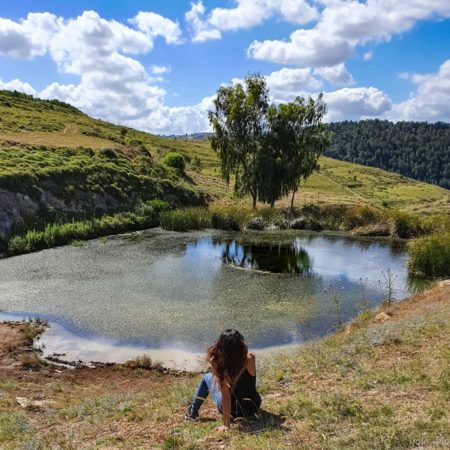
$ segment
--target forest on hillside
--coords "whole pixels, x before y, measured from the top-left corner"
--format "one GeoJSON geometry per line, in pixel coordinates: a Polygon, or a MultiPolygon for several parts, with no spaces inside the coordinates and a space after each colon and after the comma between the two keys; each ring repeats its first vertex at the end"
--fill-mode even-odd
{"type": "Polygon", "coordinates": [[[328,124],[329,129],[333,132],[332,147],[324,153],[328,156],[341,160],[371,166],[398,173],[419,180],[438,185],[445,188],[450,189],[450,124],[441,122],[434,123],[418,122],[400,122],[394,123],[384,120],[377,120],[349,121],[328,124]]]}

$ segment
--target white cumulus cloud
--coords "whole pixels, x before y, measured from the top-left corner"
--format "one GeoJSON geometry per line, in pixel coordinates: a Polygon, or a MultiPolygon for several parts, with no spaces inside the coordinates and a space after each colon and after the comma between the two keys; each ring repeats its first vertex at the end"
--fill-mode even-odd
{"type": "Polygon", "coordinates": [[[282,70],[276,71],[265,77],[272,97],[276,102],[282,102],[291,101],[297,97],[308,91],[315,91],[321,88],[321,81],[314,77],[312,69],[308,68],[283,68],[282,70]]]}
{"type": "Polygon", "coordinates": [[[299,24],[304,24],[318,18],[319,14],[316,8],[305,0],[235,0],[236,6],[229,8],[217,7],[212,9],[208,14],[202,0],[191,4],[191,8],[185,15],[187,21],[191,28],[193,35],[192,40],[195,42],[202,42],[214,39],[221,39],[223,31],[229,31],[254,27],[273,17],[279,17],[288,22],[299,24]]]}
{"type": "Polygon", "coordinates": [[[290,36],[290,41],[270,40],[262,41],[254,41],[248,48],[247,55],[255,59],[269,61],[281,64],[292,64],[300,66],[312,66],[317,67],[330,66],[334,66],[343,62],[351,56],[353,49],[352,45],[346,40],[323,32],[314,28],[305,30],[301,29],[294,31],[290,36]]]}
{"type": "Polygon", "coordinates": [[[139,12],[135,18],[130,20],[130,23],[135,24],[139,30],[143,31],[152,41],[155,37],[159,36],[163,37],[168,44],[178,44],[182,43],[181,36],[182,32],[178,23],[153,12],[139,12]]]}
{"type": "MultiPolygon", "coordinates": [[[[354,87],[354,81],[345,64],[357,45],[371,41],[388,40],[394,34],[409,30],[417,20],[450,16],[450,2],[441,0],[422,1],[418,0],[368,0],[364,3],[353,0],[323,0],[311,2],[300,0],[235,0],[230,8],[215,8],[208,12],[202,2],[193,3],[185,18],[193,33],[193,40],[197,42],[220,38],[224,32],[257,25],[270,18],[296,23],[317,22],[311,27],[294,31],[288,41],[256,41],[250,47],[249,56],[297,67],[284,67],[265,76],[275,102],[291,101],[297,96],[315,95],[330,83],[348,87],[324,93],[328,108],[327,121],[354,120],[369,117],[386,117],[395,120],[450,120],[450,60],[445,61],[435,74],[403,74],[402,77],[415,85],[415,89],[405,101],[394,105],[387,94],[375,87],[354,87]]],[[[158,85],[170,71],[170,66],[143,65],[138,57],[152,51],[154,45],[161,43],[176,45],[183,42],[179,23],[151,12],[140,12],[132,19],[122,22],[106,19],[93,11],[85,11],[76,18],[64,18],[48,13],[34,13],[19,21],[0,18],[0,55],[13,58],[30,59],[48,55],[62,74],[70,74],[75,80],[68,84],[53,82],[38,93],[30,83],[20,80],[0,81],[0,89],[16,90],[46,98],[56,98],[70,103],[92,116],[161,134],[181,134],[209,130],[207,111],[211,106],[212,97],[205,97],[198,104],[174,107],[166,106],[166,90],[158,85]]]]}
{"type": "Polygon", "coordinates": [[[331,83],[335,85],[345,85],[352,84],[354,81],[352,75],[348,71],[344,64],[342,63],[335,66],[329,67],[324,67],[318,68],[314,70],[314,74],[315,74],[325,79],[331,83]]]}
{"type": "Polygon", "coordinates": [[[21,92],[26,93],[26,94],[35,96],[37,93],[35,90],[29,83],[21,81],[22,80],[16,79],[12,80],[8,82],[5,82],[0,79],[0,89],[4,90],[8,90],[21,92]]]}
{"type": "Polygon", "coordinates": [[[46,12],[47,13],[29,13],[26,18],[16,22],[9,19],[0,18],[0,54],[11,57],[29,59],[38,56],[45,55],[48,49],[49,42],[60,28],[62,24],[62,19],[58,18],[54,15],[46,12]]]}
{"type": "Polygon", "coordinates": [[[450,122],[450,59],[442,63],[437,73],[421,75],[419,74],[412,75],[406,74],[402,78],[411,80],[416,86],[416,91],[412,93],[407,100],[394,106],[391,117],[396,120],[445,121],[450,122]]]}
{"type": "Polygon", "coordinates": [[[191,106],[170,108],[165,105],[166,90],[153,84],[164,79],[160,76],[154,77],[150,75],[162,75],[169,72],[169,67],[154,65],[147,71],[140,61],[133,56],[149,53],[153,48],[155,39],[160,36],[169,44],[181,44],[181,31],[178,23],[151,12],[140,12],[126,24],[102,18],[96,11],[86,11],[77,17],[65,19],[46,13],[27,16],[25,20],[14,22],[8,19],[0,19],[0,37],[8,37],[0,40],[0,53],[12,57],[29,58],[41,56],[48,53],[62,73],[76,75],[80,80],[76,83],[66,84],[53,82],[38,93],[30,84],[17,80],[6,82],[0,81],[0,88],[17,90],[48,99],[54,98],[70,103],[92,116],[158,133],[189,132],[207,128],[206,100],[191,106]]]}
{"type": "Polygon", "coordinates": [[[166,66],[152,65],[150,69],[152,74],[158,75],[170,73],[171,69],[169,66],[166,66]]]}
{"type": "Polygon", "coordinates": [[[210,40],[214,40],[221,39],[222,36],[220,30],[214,28],[203,18],[206,12],[206,8],[201,0],[199,2],[191,4],[191,8],[185,15],[186,20],[191,29],[193,35],[192,42],[204,42],[210,40]]]}
{"type": "Polygon", "coordinates": [[[251,58],[285,64],[293,64],[303,66],[334,66],[343,62],[351,56],[355,46],[369,42],[388,41],[393,35],[408,31],[420,20],[450,17],[450,2],[445,0],[369,0],[362,2],[355,0],[322,0],[324,7],[317,22],[314,27],[305,29],[298,29],[291,34],[289,40],[273,40],[255,41],[248,47],[248,54],[251,58]]]}
{"type": "Polygon", "coordinates": [[[358,87],[356,88],[345,88],[330,92],[324,93],[324,99],[328,108],[327,121],[331,122],[345,120],[358,120],[363,118],[378,117],[383,116],[391,110],[392,106],[392,102],[386,94],[377,88],[371,87],[358,87]]]}

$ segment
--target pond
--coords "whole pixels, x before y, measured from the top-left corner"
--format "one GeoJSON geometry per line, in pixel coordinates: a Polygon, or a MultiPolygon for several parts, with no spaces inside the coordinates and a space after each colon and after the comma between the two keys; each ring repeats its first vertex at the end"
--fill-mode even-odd
{"type": "Polygon", "coordinates": [[[44,318],[55,324],[44,340],[48,351],[67,352],[76,348],[75,356],[84,359],[122,360],[129,355],[146,351],[156,358],[168,360],[179,352],[180,357],[203,352],[223,329],[232,327],[241,330],[252,348],[261,349],[302,342],[322,336],[333,331],[339,322],[349,320],[362,310],[374,307],[386,294],[390,277],[393,297],[399,301],[415,289],[414,280],[409,279],[406,268],[406,253],[402,246],[347,238],[287,231],[275,233],[260,232],[232,233],[215,231],[176,233],[155,229],[147,232],[90,241],[81,246],[68,246],[0,260],[0,308],[3,312],[44,318]]]}

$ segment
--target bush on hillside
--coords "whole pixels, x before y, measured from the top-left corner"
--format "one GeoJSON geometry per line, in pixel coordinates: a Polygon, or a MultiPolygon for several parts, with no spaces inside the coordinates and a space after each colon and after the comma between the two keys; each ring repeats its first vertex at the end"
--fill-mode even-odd
{"type": "Polygon", "coordinates": [[[167,166],[173,168],[182,173],[185,170],[186,164],[185,158],[180,153],[174,152],[170,152],[165,155],[163,159],[163,163],[167,166]]]}

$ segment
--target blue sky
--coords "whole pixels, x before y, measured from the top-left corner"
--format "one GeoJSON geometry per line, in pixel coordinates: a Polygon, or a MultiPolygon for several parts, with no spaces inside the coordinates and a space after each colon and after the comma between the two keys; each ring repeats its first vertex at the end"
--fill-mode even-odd
{"type": "Polygon", "coordinates": [[[209,129],[205,113],[218,86],[253,72],[265,74],[274,102],[290,101],[297,95],[314,95],[323,91],[329,108],[328,120],[355,120],[368,117],[379,117],[394,120],[450,120],[450,2],[446,0],[320,0],[254,0],[198,1],[106,0],[67,2],[56,0],[21,0],[0,3],[0,87],[21,90],[45,98],[57,98],[71,103],[93,116],[162,134],[193,132],[209,129]]]}

